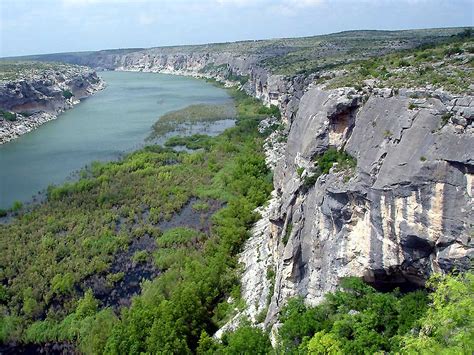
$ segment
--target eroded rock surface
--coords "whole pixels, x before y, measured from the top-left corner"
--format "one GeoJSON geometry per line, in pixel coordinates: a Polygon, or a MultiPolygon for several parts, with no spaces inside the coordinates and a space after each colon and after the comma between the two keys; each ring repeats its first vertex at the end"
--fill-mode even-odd
{"type": "MultiPolygon", "coordinates": [[[[474,207],[472,180],[474,171],[474,124],[468,113],[472,107],[472,98],[466,97],[438,99],[430,96],[413,108],[413,99],[405,95],[385,95],[381,92],[355,94],[349,89],[325,90],[320,87],[312,87],[302,97],[298,112],[290,127],[284,158],[280,159],[274,171],[276,194],[259,225],[263,225],[249,241],[241,259],[248,266],[242,280],[250,285],[262,276],[251,270],[259,268],[253,264],[271,265],[275,271],[274,290],[268,310],[265,323],[273,323],[279,310],[288,298],[297,295],[303,296],[308,303],[316,304],[322,300],[324,294],[335,289],[342,276],[359,276],[381,289],[400,287],[404,290],[422,286],[432,272],[468,269],[474,252],[473,233],[474,207]],[[335,166],[328,174],[320,176],[314,185],[304,188],[303,183],[314,165],[315,157],[330,147],[343,149],[357,159],[357,168],[340,172],[335,166]],[[257,244],[261,253],[265,252],[271,260],[258,261],[257,257],[247,257],[257,244]],[[453,117],[459,117],[467,121],[466,126],[458,127],[453,117]],[[447,123],[442,120],[447,111],[453,112],[451,118],[447,123]],[[451,105],[453,101],[463,103],[463,108],[451,105]]],[[[252,319],[267,306],[261,299],[256,307],[251,305],[249,315],[252,319]]],[[[256,300],[266,292],[251,286],[250,300],[256,300]]]]}
{"type": "Polygon", "coordinates": [[[104,88],[105,84],[95,71],[89,68],[74,66],[68,67],[64,66],[59,70],[48,70],[36,72],[8,81],[0,82],[0,109],[15,115],[15,119],[9,120],[0,114],[0,144],[7,142],[21,135],[26,133],[51,120],[56,119],[58,114],[72,107],[83,99],[104,88]]]}

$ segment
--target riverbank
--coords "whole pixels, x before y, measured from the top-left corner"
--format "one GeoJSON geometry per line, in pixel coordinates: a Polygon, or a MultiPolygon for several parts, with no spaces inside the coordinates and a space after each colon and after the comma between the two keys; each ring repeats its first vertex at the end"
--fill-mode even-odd
{"type": "Polygon", "coordinates": [[[89,68],[74,65],[14,62],[15,63],[0,63],[0,87],[0,144],[3,144],[31,131],[48,122],[57,118],[59,114],[73,107],[86,98],[101,90],[105,87],[105,82],[99,77],[95,71],[89,68]]]}
{"type": "MultiPolygon", "coordinates": [[[[26,203],[35,195],[52,184],[59,184],[69,181],[71,173],[80,169],[94,161],[108,161],[120,159],[126,154],[141,148],[146,144],[163,144],[167,137],[161,137],[155,141],[145,141],[151,132],[152,126],[162,115],[197,104],[212,104],[223,105],[229,103],[230,99],[226,92],[200,80],[161,74],[110,72],[100,73],[108,88],[93,95],[71,109],[62,113],[59,119],[54,120],[34,131],[6,144],[0,145],[0,166],[5,168],[0,170],[0,208],[9,209],[15,201],[26,203]]],[[[178,126],[180,135],[199,134],[215,135],[234,124],[232,120],[225,121],[196,123],[178,126]]]]}
{"type": "Polygon", "coordinates": [[[63,339],[74,341],[83,353],[101,353],[107,347],[118,353],[129,353],[133,344],[151,352],[168,350],[174,340],[182,339],[177,348],[180,352],[195,348],[202,330],[210,335],[230,317],[238,303],[236,255],[247,236],[247,231],[258,216],[251,212],[265,201],[271,189],[271,176],[265,164],[262,148],[264,138],[257,130],[257,124],[267,115],[258,113],[265,109],[251,98],[238,97],[238,124],[199,146],[192,152],[178,152],[153,145],[130,154],[122,161],[93,164],[89,170],[83,172],[80,181],[49,189],[47,202],[29,212],[24,213],[0,230],[0,241],[5,242],[5,251],[0,258],[7,297],[2,320],[6,329],[0,341],[11,344],[26,343],[42,344],[63,339]],[[167,322],[170,307],[174,308],[169,325],[174,338],[156,342],[151,327],[141,327],[139,337],[119,336],[130,341],[119,345],[111,335],[129,331],[127,313],[136,318],[140,311],[133,302],[128,312],[115,313],[104,300],[115,299],[111,292],[118,287],[125,296],[137,287],[138,280],[126,273],[151,264],[161,276],[142,283],[144,292],[139,297],[152,322],[167,322]],[[29,255],[25,264],[17,255],[29,255]],[[155,290],[159,292],[150,299],[146,294],[155,290]],[[87,314],[77,309],[87,304],[87,314]],[[106,287],[94,282],[98,277],[106,287]],[[183,319],[185,327],[175,327],[183,319]],[[185,225],[177,221],[181,215],[185,225]],[[61,237],[61,244],[53,242],[61,237]],[[33,290],[27,287],[32,284],[36,285],[33,290]],[[230,295],[234,301],[228,302],[230,295]]]}

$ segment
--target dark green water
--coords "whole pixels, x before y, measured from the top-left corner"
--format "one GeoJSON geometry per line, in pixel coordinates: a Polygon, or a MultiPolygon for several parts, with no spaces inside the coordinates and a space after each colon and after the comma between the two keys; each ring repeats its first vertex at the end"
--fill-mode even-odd
{"type": "Polygon", "coordinates": [[[164,113],[198,103],[213,103],[220,104],[229,102],[230,98],[224,90],[215,87],[201,80],[177,76],[149,73],[105,72],[100,74],[107,83],[107,88],[82,102],[73,108],[60,115],[58,119],[47,123],[35,130],[13,141],[0,146],[0,208],[10,207],[15,200],[28,201],[35,194],[49,185],[64,182],[74,172],[95,160],[105,161],[118,158],[121,154],[140,147],[151,131],[151,125],[164,113]]]}

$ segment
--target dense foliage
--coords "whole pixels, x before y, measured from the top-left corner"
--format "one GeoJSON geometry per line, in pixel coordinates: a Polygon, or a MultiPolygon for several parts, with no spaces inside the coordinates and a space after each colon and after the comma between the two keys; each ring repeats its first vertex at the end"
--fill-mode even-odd
{"type": "Polygon", "coordinates": [[[425,313],[427,306],[427,294],[421,290],[403,295],[396,291],[389,293],[380,293],[359,279],[355,278],[347,278],[342,281],[339,290],[326,296],[325,301],[317,307],[306,307],[300,299],[292,299],[281,313],[280,319],[283,324],[279,332],[281,340],[280,347],[286,353],[339,353],[359,354],[386,351],[395,352],[400,350],[400,337],[408,332],[415,326],[415,322],[425,313]]]}
{"type": "Polygon", "coordinates": [[[408,333],[403,337],[404,351],[408,353],[413,353],[417,352],[429,354],[472,354],[474,349],[474,276],[471,272],[453,277],[451,276],[435,275],[430,280],[427,286],[437,290],[430,297],[431,303],[426,313],[419,321],[420,326],[418,332],[408,333]]]}
{"type": "MultiPolygon", "coordinates": [[[[309,169],[303,181],[303,189],[309,189],[314,186],[319,176],[329,173],[331,169],[335,166],[336,171],[343,171],[345,174],[344,181],[348,180],[351,176],[357,164],[356,159],[342,149],[340,150],[331,147],[322,154],[313,157],[312,159],[314,166],[309,169]]],[[[300,167],[297,171],[301,176],[305,169],[300,167]]]]}
{"type": "Polygon", "coordinates": [[[472,297],[474,284],[474,275],[470,273],[456,275],[434,275],[427,284],[428,289],[402,294],[397,290],[387,293],[378,292],[358,278],[347,278],[342,280],[339,288],[336,292],[327,294],[324,301],[316,307],[307,307],[300,298],[292,298],[281,311],[279,317],[280,326],[278,332],[277,345],[274,350],[269,347],[268,333],[263,333],[260,329],[251,327],[246,322],[233,332],[226,333],[221,343],[209,338],[207,334],[202,334],[199,342],[198,353],[211,353],[234,354],[241,353],[312,354],[379,354],[383,353],[404,354],[471,354],[474,350],[474,301],[472,297]]]}
{"type": "MultiPolygon", "coordinates": [[[[20,212],[17,218],[0,229],[1,254],[0,259],[0,341],[39,342],[65,340],[77,342],[81,350],[87,353],[189,352],[195,350],[202,333],[212,334],[240,305],[236,256],[246,238],[251,225],[258,217],[252,210],[265,202],[271,190],[271,174],[266,166],[262,152],[263,138],[258,132],[257,125],[263,116],[261,103],[232,88],[231,93],[235,99],[238,116],[237,125],[217,137],[206,139],[202,150],[193,153],[179,152],[154,146],[132,153],[121,161],[108,163],[95,163],[82,172],[80,181],[49,188],[47,201],[28,212],[20,212]],[[87,287],[86,280],[93,275],[102,275],[111,283],[123,279],[123,274],[113,273],[110,267],[134,242],[144,236],[156,239],[156,250],[135,253],[130,257],[134,263],[146,262],[149,252],[153,253],[153,263],[160,268],[161,276],[143,283],[141,294],[133,299],[131,307],[125,307],[118,313],[104,306],[87,287]],[[171,220],[191,198],[199,200],[192,209],[206,210],[207,201],[218,200],[226,204],[212,216],[212,226],[206,233],[188,228],[175,228],[161,232],[160,224],[171,220]],[[229,295],[236,301],[227,303],[229,295]]],[[[183,140],[196,143],[195,136],[183,140]]]]}

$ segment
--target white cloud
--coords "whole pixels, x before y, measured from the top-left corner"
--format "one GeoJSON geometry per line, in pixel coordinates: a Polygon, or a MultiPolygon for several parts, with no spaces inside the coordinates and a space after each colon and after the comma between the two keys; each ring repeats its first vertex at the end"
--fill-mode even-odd
{"type": "Polygon", "coordinates": [[[289,0],[284,2],[288,3],[286,4],[291,6],[291,5],[302,8],[307,7],[319,6],[320,5],[325,1],[323,0],[289,0]]]}
{"type": "Polygon", "coordinates": [[[156,18],[148,14],[140,14],[138,18],[138,23],[145,26],[153,24],[156,20],[156,18]]]}
{"type": "Polygon", "coordinates": [[[259,2],[260,1],[254,0],[216,0],[216,2],[220,5],[232,5],[243,6],[252,5],[259,2]]]}

